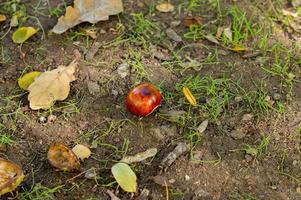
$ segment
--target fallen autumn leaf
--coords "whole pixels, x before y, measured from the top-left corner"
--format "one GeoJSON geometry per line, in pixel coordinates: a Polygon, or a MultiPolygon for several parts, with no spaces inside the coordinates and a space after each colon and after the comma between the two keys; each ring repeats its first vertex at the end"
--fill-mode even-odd
{"type": "Polygon", "coordinates": [[[28,87],[29,94],[28,99],[30,103],[30,107],[34,110],[42,109],[46,109],[50,108],[53,103],[57,100],[62,100],[66,99],[70,91],[70,83],[76,79],[74,75],[73,75],[76,70],[77,63],[75,59],[70,65],[66,67],[64,66],[60,66],[56,69],[49,71],[43,73],[35,79],[33,83],[28,87]]]}
{"type": "Polygon", "coordinates": [[[123,5],[121,0],[74,0],[74,7],[70,6],[67,7],[65,15],[59,18],[57,23],[52,30],[55,33],[60,34],[73,27],[83,22],[98,23],[96,22],[108,20],[110,15],[115,15],[123,12],[123,5]]]}

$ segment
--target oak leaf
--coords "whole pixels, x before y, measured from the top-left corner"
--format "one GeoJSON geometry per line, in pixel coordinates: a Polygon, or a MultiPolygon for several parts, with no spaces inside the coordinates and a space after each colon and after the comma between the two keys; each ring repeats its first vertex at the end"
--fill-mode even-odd
{"type": "Polygon", "coordinates": [[[64,32],[70,28],[75,26],[83,22],[98,23],[96,22],[108,20],[110,15],[114,15],[118,14],[123,11],[123,7],[122,0],[74,0],[74,7],[70,6],[67,6],[65,15],[60,17],[58,20],[58,22],[52,30],[55,33],[60,34],[64,32]]]}
{"type": "Polygon", "coordinates": [[[50,108],[53,103],[57,100],[62,100],[66,99],[69,93],[70,89],[70,83],[76,79],[73,73],[76,71],[77,63],[75,59],[74,61],[69,64],[69,66],[60,66],[56,69],[49,71],[43,73],[35,79],[33,83],[28,87],[29,94],[28,99],[30,103],[30,108],[34,110],[42,109],[46,109],[50,108]]]}

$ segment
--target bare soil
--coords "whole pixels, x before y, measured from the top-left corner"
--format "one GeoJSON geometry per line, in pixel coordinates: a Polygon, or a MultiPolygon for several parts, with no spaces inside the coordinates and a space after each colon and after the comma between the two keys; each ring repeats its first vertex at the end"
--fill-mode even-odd
{"type": "MultiPolygon", "coordinates": [[[[26,179],[15,192],[6,195],[1,199],[86,199],[111,199],[106,191],[111,190],[121,199],[201,199],[213,199],[230,200],[234,199],[291,200],[301,199],[301,162],[300,151],[301,103],[300,66],[297,62],[301,55],[296,50],[292,56],[290,68],[296,76],[291,92],[279,76],[271,76],[262,69],[271,65],[274,61],[273,53],[267,51],[262,55],[252,58],[243,58],[241,53],[234,52],[212,43],[206,39],[190,40],[182,36],[189,30],[181,23],[187,15],[199,16],[204,24],[213,22],[219,12],[205,3],[195,12],[185,10],[168,13],[155,12],[149,16],[147,6],[159,3],[155,1],[124,1],[125,12],[121,15],[110,17],[109,21],[100,22],[92,26],[98,30],[97,39],[93,39],[88,36],[72,37],[93,25],[84,23],[60,35],[48,33],[58,20],[55,16],[49,17],[49,9],[42,9],[38,14],[33,7],[40,2],[47,8],[47,1],[23,0],[28,15],[37,17],[45,32],[43,40],[41,31],[22,46],[22,50],[10,40],[15,27],[0,41],[2,52],[2,59],[0,63],[0,112],[1,134],[9,134],[13,140],[13,145],[2,145],[0,156],[20,164],[26,175],[26,179]],[[209,125],[197,143],[189,137],[189,131],[208,118],[208,114],[200,107],[191,107],[176,86],[189,77],[210,77],[214,79],[225,78],[237,83],[247,92],[262,86],[276,106],[278,102],[284,105],[284,112],[271,111],[260,114],[257,109],[247,106],[246,101],[237,101],[233,95],[222,111],[218,121],[209,119],[209,125]],[[82,54],[76,81],[71,84],[71,91],[67,100],[56,103],[53,111],[33,111],[28,106],[27,93],[18,88],[17,81],[24,71],[44,71],[56,68],[59,65],[67,65],[74,57],[74,51],[78,51],[82,54]],[[183,38],[183,42],[177,43],[165,36],[161,41],[152,40],[147,43],[149,49],[153,48],[167,56],[172,56],[174,52],[179,52],[180,59],[188,62],[187,58],[201,60],[217,52],[219,62],[186,69],[180,68],[175,59],[171,62],[160,59],[142,45],[129,41],[117,44],[111,42],[120,35],[117,28],[119,23],[124,24],[125,32],[130,26],[131,13],[141,13],[158,24],[162,33],[170,26],[183,38]],[[160,108],[149,116],[144,118],[137,118],[127,111],[125,105],[125,98],[129,90],[136,84],[143,81],[151,82],[163,88],[165,98],[160,108]],[[80,171],[69,173],[56,171],[48,164],[46,157],[49,145],[55,142],[60,142],[72,147],[78,143],[85,144],[91,148],[93,156],[81,162],[80,171]],[[154,147],[159,151],[155,158],[131,165],[138,177],[138,192],[132,195],[124,192],[115,184],[110,169],[112,165],[126,155],[133,155],[154,147]],[[193,149],[181,156],[167,169],[160,168],[160,161],[180,142],[192,143],[193,149]],[[179,110],[188,113],[184,125],[163,119],[161,114],[169,110],[179,110]],[[22,197],[22,194],[30,193],[38,183],[50,189],[61,185],[54,193],[44,197],[22,197]],[[141,52],[141,61],[147,75],[141,78],[133,66],[133,52],[141,52]],[[243,150],[247,144],[255,148],[260,146],[263,138],[268,138],[269,143],[254,156],[243,150]],[[85,55],[96,41],[102,44],[92,60],[86,61],[85,55]],[[153,182],[152,177],[161,175],[171,182],[168,188],[153,182]],[[127,62],[129,66],[126,77],[122,78],[118,72],[118,66],[127,62]],[[90,168],[95,168],[97,175],[92,179],[86,179],[85,174],[90,168]],[[150,192],[147,196],[141,196],[141,192],[146,189],[150,192]],[[172,27],[171,22],[180,21],[178,26],[172,27]],[[56,118],[53,122],[47,122],[49,116],[56,118]],[[166,94],[175,94],[171,99],[166,94]],[[253,117],[245,119],[247,113],[253,117]],[[234,130],[239,130],[236,136],[234,130]],[[194,163],[193,158],[199,160],[194,163]]],[[[289,2],[267,1],[235,1],[224,0],[220,2],[222,9],[236,5],[249,16],[256,14],[255,21],[267,20],[273,9],[293,9],[289,2]]],[[[300,33],[288,32],[283,24],[276,23],[280,28],[280,32],[272,32],[269,38],[269,45],[279,42],[289,48],[300,39],[300,33]]],[[[9,21],[0,24],[0,37],[9,29],[9,21]]],[[[23,25],[38,27],[36,19],[30,18],[23,25]]],[[[54,0],[49,2],[52,8],[64,2],[60,0],[54,0]]],[[[187,1],[171,1],[178,8],[187,1]]],[[[201,97],[198,104],[205,104],[207,99],[201,97]]]]}

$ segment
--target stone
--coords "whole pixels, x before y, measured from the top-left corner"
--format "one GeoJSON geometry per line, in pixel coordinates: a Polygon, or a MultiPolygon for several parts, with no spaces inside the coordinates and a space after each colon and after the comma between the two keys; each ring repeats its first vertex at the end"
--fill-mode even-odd
{"type": "Polygon", "coordinates": [[[242,117],[242,121],[251,121],[253,119],[254,115],[252,114],[244,114],[242,117]]]}
{"type": "Polygon", "coordinates": [[[92,168],[86,172],[84,176],[86,177],[84,178],[91,179],[96,179],[97,178],[97,174],[95,169],[93,168],[92,168]]]}
{"type": "Polygon", "coordinates": [[[273,93],[273,99],[276,100],[276,101],[281,99],[281,95],[279,93],[275,93],[274,95],[273,93]]]}
{"type": "Polygon", "coordinates": [[[234,98],[235,102],[238,103],[244,100],[243,99],[243,98],[239,96],[238,96],[234,98]]]}
{"type": "Polygon", "coordinates": [[[230,136],[234,139],[242,139],[247,135],[241,130],[238,129],[234,130],[230,132],[230,136]]]}
{"type": "Polygon", "coordinates": [[[166,31],[167,36],[171,39],[176,42],[182,42],[182,38],[173,30],[174,29],[168,28],[166,31]]]}
{"type": "Polygon", "coordinates": [[[202,189],[199,189],[195,191],[195,196],[198,197],[205,198],[209,197],[210,194],[206,191],[202,189]]]}
{"type": "Polygon", "coordinates": [[[123,63],[119,65],[117,69],[117,71],[118,75],[122,78],[126,78],[124,77],[128,76],[129,72],[129,64],[127,63],[123,63]]]}
{"type": "Polygon", "coordinates": [[[89,93],[93,95],[98,95],[100,92],[100,87],[98,83],[97,82],[89,81],[87,83],[89,93]]]}
{"type": "Polygon", "coordinates": [[[172,21],[170,25],[172,27],[176,27],[180,25],[181,23],[181,21],[179,20],[177,21],[172,21]]]}

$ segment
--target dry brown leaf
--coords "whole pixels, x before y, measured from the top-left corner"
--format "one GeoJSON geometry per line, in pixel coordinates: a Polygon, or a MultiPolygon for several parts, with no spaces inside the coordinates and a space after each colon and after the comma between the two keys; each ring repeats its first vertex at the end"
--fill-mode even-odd
{"type": "Polygon", "coordinates": [[[110,15],[114,15],[118,14],[123,11],[123,5],[121,0],[74,0],[74,7],[70,6],[67,7],[65,15],[60,17],[58,20],[58,22],[52,30],[55,33],[60,34],[73,27],[83,22],[98,23],[96,22],[108,20],[110,15]]]}
{"type": "Polygon", "coordinates": [[[201,23],[201,18],[196,16],[191,16],[193,17],[189,16],[186,16],[183,21],[184,26],[188,28],[193,25],[200,25],[201,23]]]}
{"type": "Polygon", "coordinates": [[[60,66],[56,69],[42,73],[39,77],[37,77],[34,81],[28,88],[29,93],[28,98],[30,104],[30,108],[34,110],[42,109],[46,109],[50,108],[53,103],[57,100],[62,100],[66,99],[69,93],[70,89],[70,83],[76,79],[74,75],[73,75],[76,70],[77,64],[76,59],[67,66],[60,66]]]}

